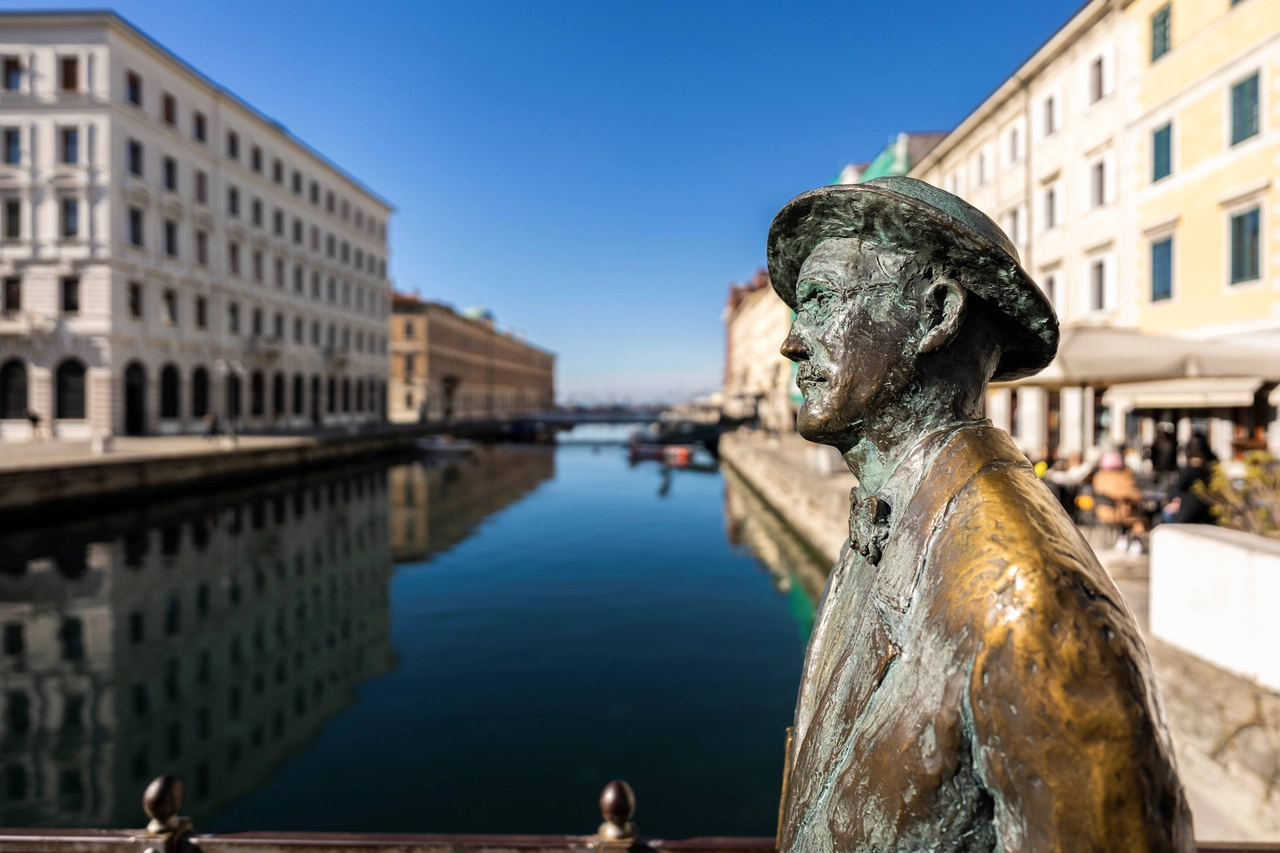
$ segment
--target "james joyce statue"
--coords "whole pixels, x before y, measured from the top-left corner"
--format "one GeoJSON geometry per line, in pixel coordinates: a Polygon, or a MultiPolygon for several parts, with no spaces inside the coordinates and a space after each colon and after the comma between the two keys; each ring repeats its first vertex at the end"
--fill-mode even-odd
{"type": "Polygon", "coordinates": [[[1132,614],[1084,540],[1006,433],[982,417],[987,382],[1031,376],[1052,361],[1059,327],[1051,305],[1021,266],[1014,245],[990,219],[960,199],[917,180],[901,177],[819,189],[796,197],[779,212],[768,235],[768,264],[775,290],[797,314],[782,352],[798,364],[800,435],[838,448],[860,484],[852,496],[849,544],[832,572],[808,648],[789,755],[780,836],[782,853],[829,851],[1192,851],[1192,824],[1147,653],[1132,614]]]}

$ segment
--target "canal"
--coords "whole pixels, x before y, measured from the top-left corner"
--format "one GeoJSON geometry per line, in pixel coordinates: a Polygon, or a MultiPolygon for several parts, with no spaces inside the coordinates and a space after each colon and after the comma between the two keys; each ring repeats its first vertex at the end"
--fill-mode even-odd
{"type": "Polygon", "coordinates": [[[284,478],[258,487],[198,495],[0,535],[3,725],[0,741],[0,821],[9,826],[140,827],[139,791],[157,773],[176,773],[187,783],[186,813],[204,830],[299,830],[500,833],[588,833],[600,822],[594,803],[605,781],[625,777],[638,793],[637,821],[648,836],[773,834],[783,751],[822,570],[730,472],[665,469],[655,462],[630,465],[621,446],[578,442],[552,447],[497,445],[465,463],[430,466],[407,460],[284,478]]]}

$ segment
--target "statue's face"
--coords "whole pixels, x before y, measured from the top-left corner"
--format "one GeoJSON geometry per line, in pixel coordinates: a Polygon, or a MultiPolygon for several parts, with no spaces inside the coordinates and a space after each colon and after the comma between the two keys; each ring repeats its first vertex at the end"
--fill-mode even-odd
{"type": "Polygon", "coordinates": [[[797,383],[803,395],[797,426],[802,437],[846,450],[862,439],[869,417],[899,396],[911,379],[916,349],[915,307],[907,302],[906,289],[897,281],[895,255],[855,238],[832,238],[819,243],[801,267],[796,290],[797,314],[781,352],[798,364],[797,383]]]}

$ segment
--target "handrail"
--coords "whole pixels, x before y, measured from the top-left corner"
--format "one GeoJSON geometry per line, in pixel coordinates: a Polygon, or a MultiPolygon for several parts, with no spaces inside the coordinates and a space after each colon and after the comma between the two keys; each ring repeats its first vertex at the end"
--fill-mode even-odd
{"type": "MultiPolygon", "coordinates": [[[[604,820],[594,835],[500,835],[401,833],[286,832],[193,833],[190,820],[176,814],[182,805],[183,787],[179,778],[166,775],[153,780],[143,795],[143,808],[152,819],[144,830],[128,830],[44,828],[0,828],[0,853],[308,853],[552,853],[768,853],[776,853],[775,839],[768,837],[705,837],[678,839],[642,839],[633,821],[636,801],[630,787],[619,779],[607,784],[599,802],[604,820]]],[[[1280,853],[1280,842],[1201,842],[1196,843],[1196,853],[1280,853]]]]}

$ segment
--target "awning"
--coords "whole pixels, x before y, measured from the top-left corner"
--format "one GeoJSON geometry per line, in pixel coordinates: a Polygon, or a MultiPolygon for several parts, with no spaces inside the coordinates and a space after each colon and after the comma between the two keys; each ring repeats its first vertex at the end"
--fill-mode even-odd
{"type": "Polygon", "coordinates": [[[1057,356],[1042,373],[1009,384],[1047,387],[1092,386],[1096,387],[1170,379],[1212,377],[1238,377],[1257,376],[1280,381],[1280,350],[1231,345],[1215,341],[1146,334],[1133,329],[1089,326],[1063,328],[1057,356]]]}
{"type": "Polygon", "coordinates": [[[1135,409],[1178,409],[1247,407],[1253,405],[1257,391],[1266,381],[1261,377],[1197,377],[1191,378],[1112,385],[1103,395],[1105,405],[1118,405],[1135,409]]]}

